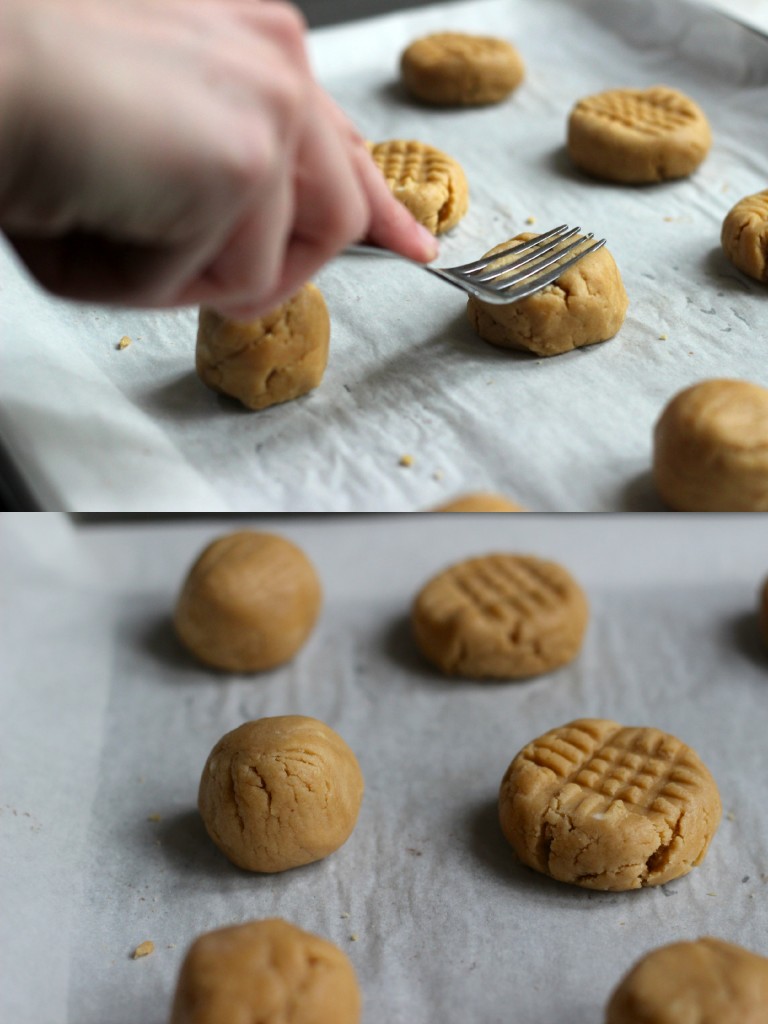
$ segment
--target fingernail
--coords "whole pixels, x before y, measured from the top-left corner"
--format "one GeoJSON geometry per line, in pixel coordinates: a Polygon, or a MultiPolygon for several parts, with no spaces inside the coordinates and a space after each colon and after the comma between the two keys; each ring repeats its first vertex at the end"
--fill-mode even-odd
{"type": "Polygon", "coordinates": [[[427,260],[430,261],[436,258],[439,252],[439,245],[434,235],[424,226],[417,223],[417,234],[424,250],[424,254],[427,260]]]}

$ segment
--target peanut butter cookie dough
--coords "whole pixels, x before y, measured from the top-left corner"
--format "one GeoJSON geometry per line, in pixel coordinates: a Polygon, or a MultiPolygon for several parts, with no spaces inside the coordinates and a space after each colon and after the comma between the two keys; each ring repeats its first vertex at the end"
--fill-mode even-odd
{"type": "Polygon", "coordinates": [[[274,667],[291,659],[306,641],[318,617],[322,599],[321,585],[313,565],[301,549],[286,539],[276,535],[246,530],[224,535],[206,547],[189,571],[181,589],[174,615],[176,633],[184,645],[204,664],[232,672],[256,672],[274,667]]]}
{"type": "Polygon", "coordinates": [[[503,496],[491,493],[478,492],[465,495],[433,509],[434,512],[452,513],[467,512],[519,512],[526,511],[521,507],[503,496]]]}
{"type": "Polygon", "coordinates": [[[244,322],[228,320],[209,308],[200,309],[196,347],[196,371],[202,382],[215,391],[236,398],[247,408],[258,410],[299,397],[318,386],[322,380],[328,359],[331,320],[322,294],[314,284],[307,283],[288,301],[257,320],[244,322]]]}
{"type": "Polygon", "coordinates": [[[721,241],[724,252],[736,267],[751,277],[763,283],[768,283],[768,189],[761,192],[744,197],[729,211],[724,220],[721,232],[721,241]]]}
{"type": "MultiPolygon", "coordinates": [[[[529,351],[541,356],[550,356],[613,338],[624,321],[629,302],[618,268],[610,252],[604,246],[566,271],[551,285],[528,297],[507,305],[492,305],[470,296],[466,305],[469,322],[482,339],[498,347],[529,351]]],[[[533,233],[524,232],[490,250],[486,257],[536,237],[533,233]]]]}
{"type": "Polygon", "coordinates": [[[411,619],[415,639],[425,656],[446,674],[468,677],[507,679],[527,678],[550,671],[572,660],[580,650],[589,616],[587,600],[581,588],[566,570],[557,564],[531,556],[507,554],[492,554],[463,561],[441,572],[424,586],[413,601],[411,619]]]}
{"type": "Polygon", "coordinates": [[[317,719],[295,715],[250,720],[221,738],[210,753],[201,776],[198,799],[200,813],[210,838],[235,865],[250,871],[274,873],[318,861],[341,847],[353,832],[363,798],[364,781],[354,752],[336,732],[317,719]]]}
{"type": "Polygon", "coordinates": [[[436,235],[441,234],[454,227],[467,211],[469,200],[468,184],[463,169],[456,160],[437,149],[418,141],[391,140],[370,145],[370,151],[374,161],[381,171],[393,195],[404,204],[414,217],[436,235]]]}
{"type": "Polygon", "coordinates": [[[654,949],[639,961],[623,979],[611,997],[606,1010],[606,1024],[765,1024],[768,1020],[768,959],[739,946],[708,936],[694,941],[676,943],[654,949]]]}
{"type": "Polygon", "coordinates": [[[281,919],[265,919],[223,928],[198,936],[188,951],[179,973],[169,1024],[242,1024],[256,1021],[271,1024],[359,1024],[361,1013],[361,996],[354,970],[348,958],[338,947],[281,919]]]}
{"type": "Polygon", "coordinates": [[[701,109],[692,99],[675,89],[659,85],[645,89],[618,88],[583,98],[573,106],[568,122],[567,147],[570,158],[577,167],[595,177],[617,183],[642,184],[687,176],[697,168],[710,150],[712,139],[709,122],[701,109]]]}
{"type": "Polygon", "coordinates": [[[592,889],[621,891],[663,884],[690,871],[703,860],[721,817],[721,802],[715,781],[696,753],[676,738],[653,728],[624,727],[608,719],[581,719],[555,729],[531,742],[518,753],[503,776],[498,797],[501,829],[522,863],[555,879],[592,889]]]}
{"type": "Polygon", "coordinates": [[[427,103],[440,106],[465,106],[489,104],[499,102],[517,88],[524,76],[524,64],[517,50],[511,43],[499,38],[455,32],[441,32],[417,39],[406,48],[401,57],[401,79],[407,90],[416,98],[427,103]]]}
{"type": "Polygon", "coordinates": [[[733,512],[768,511],[768,389],[743,380],[713,379],[700,382],[678,393],[664,409],[655,426],[653,440],[653,476],[657,490],[667,505],[674,510],[696,512],[733,512]]]}

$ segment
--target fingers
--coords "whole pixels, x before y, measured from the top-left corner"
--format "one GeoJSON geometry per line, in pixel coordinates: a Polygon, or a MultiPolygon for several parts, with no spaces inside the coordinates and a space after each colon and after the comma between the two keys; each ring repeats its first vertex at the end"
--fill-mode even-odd
{"type": "Polygon", "coordinates": [[[345,142],[349,158],[353,163],[359,182],[365,193],[369,208],[369,222],[366,234],[368,240],[382,247],[398,252],[407,257],[422,262],[429,262],[437,256],[439,248],[437,241],[430,231],[416,221],[406,207],[394,198],[383,176],[374,162],[361,136],[352,123],[327,94],[321,93],[320,101],[345,142]]]}
{"type": "Polygon", "coordinates": [[[198,282],[184,293],[187,298],[213,305],[223,314],[237,318],[259,315],[291,295],[346,245],[365,234],[370,218],[369,204],[354,161],[350,157],[347,143],[313,90],[308,99],[305,121],[293,164],[281,181],[291,189],[290,217],[259,195],[221,252],[205,270],[198,282]],[[265,235],[278,219],[288,226],[285,237],[267,248],[265,235]]]}

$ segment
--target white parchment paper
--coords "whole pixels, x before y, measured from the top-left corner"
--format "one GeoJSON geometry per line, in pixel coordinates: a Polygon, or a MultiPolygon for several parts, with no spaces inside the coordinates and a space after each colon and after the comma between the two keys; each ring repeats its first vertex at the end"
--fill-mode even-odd
{"type": "Polygon", "coordinates": [[[469,260],[535,222],[540,231],[565,221],[607,238],[631,298],[628,318],[614,341],[546,360],[495,349],[476,337],[466,321],[463,295],[419,270],[387,261],[340,258],[318,275],[332,317],[332,354],[323,385],[309,396],[253,415],[204,389],[193,371],[196,312],[148,313],[108,311],[50,300],[32,285],[4,250],[0,254],[3,284],[0,437],[43,508],[85,512],[138,511],[419,511],[464,490],[499,489],[535,511],[591,511],[657,508],[647,480],[653,423],[670,396],[699,379],[726,375],[768,384],[766,288],[735,271],[719,250],[722,217],[738,199],[767,186],[768,40],[710,10],[675,0],[475,0],[413,10],[313,32],[311,51],[320,78],[369,139],[416,138],[445,150],[465,167],[472,197],[469,213],[441,245],[445,265],[469,260]],[[588,180],[571,169],[563,148],[567,115],[578,97],[606,88],[660,83],[680,88],[701,103],[713,126],[714,149],[692,179],[643,188],[612,186],[588,180]],[[409,102],[396,83],[399,53],[418,34],[445,28],[494,33],[514,41],[527,63],[527,80],[509,100],[495,107],[461,111],[430,110],[409,102]],[[123,334],[134,340],[129,349],[116,349],[123,334]],[[398,465],[403,453],[414,457],[411,467],[398,465]]]}
{"type": "Polygon", "coordinates": [[[354,963],[365,996],[364,1024],[599,1024],[608,994],[631,964],[652,946],[712,934],[768,954],[768,825],[765,812],[768,658],[756,635],[757,588],[768,570],[768,540],[755,517],[483,517],[449,516],[257,521],[255,525],[291,537],[313,559],[323,582],[326,602],[315,632],[291,664],[255,677],[217,675],[192,663],[173,639],[169,618],[181,580],[200,548],[232,523],[73,528],[63,517],[23,515],[0,519],[0,557],[4,566],[0,706],[2,789],[0,812],[0,951],[0,1019],[21,1024],[164,1024],[184,949],[199,932],[227,924],[276,914],[336,941],[354,963]],[[620,894],[593,893],[551,881],[519,866],[499,832],[495,807],[498,784],[512,756],[534,736],[579,716],[599,716],[669,730],[699,751],[720,786],[725,815],[703,865],[663,888],[620,894]],[[221,734],[251,718],[288,712],[317,716],[337,730],[357,752],[367,785],[361,816],[347,844],[323,862],[271,877],[234,868],[210,843],[195,812],[197,784],[206,756],[221,734]],[[573,665],[526,683],[493,684],[445,679],[432,671],[415,650],[406,624],[410,600],[427,578],[456,559],[493,550],[527,552],[558,560],[579,579],[591,602],[591,619],[583,650],[573,665]],[[134,961],[130,954],[145,939],[156,944],[152,956],[134,961]]]}

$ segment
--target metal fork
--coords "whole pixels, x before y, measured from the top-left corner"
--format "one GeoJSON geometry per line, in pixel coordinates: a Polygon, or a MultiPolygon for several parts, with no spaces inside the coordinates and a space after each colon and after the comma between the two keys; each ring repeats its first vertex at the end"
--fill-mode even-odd
{"type": "Polygon", "coordinates": [[[580,237],[580,227],[571,229],[566,225],[561,225],[527,241],[481,259],[455,267],[433,267],[413,261],[389,250],[365,245],[351,245],[344,250],[345,254],[391,257],[404,260],[433,274],[485,302],[495,304],[509,304],[531,295],[552,283],[566,271],[586,256],[602,247],[606,240],[602,239],[588,244],[595,236],[591,233],[580,237]]]}

